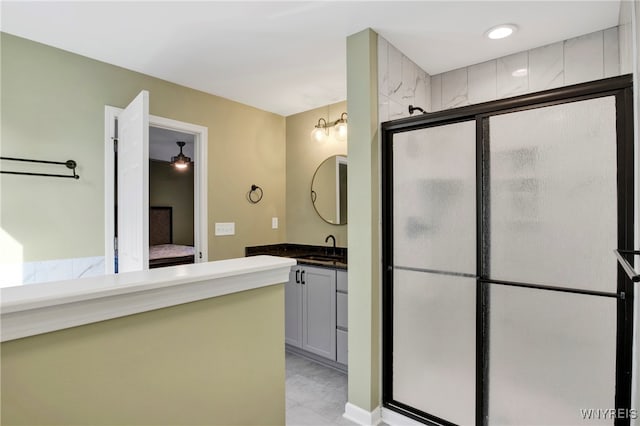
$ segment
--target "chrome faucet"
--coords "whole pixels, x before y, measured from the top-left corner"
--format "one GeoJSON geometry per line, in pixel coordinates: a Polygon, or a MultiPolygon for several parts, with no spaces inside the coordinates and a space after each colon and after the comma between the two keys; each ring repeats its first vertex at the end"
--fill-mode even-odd
{"type": "Polygon", "coordinates": [[[330,240],[328,239],[332,239],[333,245],[333,253],[335,256],[336,250],[336,240],[334,236],[330,234],[326,237],[325,242],[326,243],[330,240]]]}

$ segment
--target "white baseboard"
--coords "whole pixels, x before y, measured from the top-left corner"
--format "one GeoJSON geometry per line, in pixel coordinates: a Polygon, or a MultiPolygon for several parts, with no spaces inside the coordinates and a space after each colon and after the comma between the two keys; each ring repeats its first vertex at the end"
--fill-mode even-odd
{"type": "Polygon", "coordinates": [[[369,412],[353,404],[347,402],[345,406],[345,412],[343,415],[343,417],[360,425],[365,426],[377,426],[381,421],[381,412],[380,407],[376,407],[373,411],[369,412]]]}
{"type": "Polygon", "coordinates": [[[390,426],[424,426],[423,424],[403,415],[391,410],[382,407],[381,412],[382,421],[390,426]]]}

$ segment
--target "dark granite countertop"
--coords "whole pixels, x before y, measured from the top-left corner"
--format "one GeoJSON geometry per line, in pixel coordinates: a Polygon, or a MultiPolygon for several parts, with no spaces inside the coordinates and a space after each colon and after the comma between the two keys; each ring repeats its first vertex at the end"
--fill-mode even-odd
{"type": "Polygon", "coordinates": [[[245,256],[266,255],[293,258],[297,260],[299,264],[305,264],[315,266],[326,267],[336,269],[347,270],[347,248],[341,247],[322,246],[283,243],[277,244],[247,247],[245,249],[245,256]]]}

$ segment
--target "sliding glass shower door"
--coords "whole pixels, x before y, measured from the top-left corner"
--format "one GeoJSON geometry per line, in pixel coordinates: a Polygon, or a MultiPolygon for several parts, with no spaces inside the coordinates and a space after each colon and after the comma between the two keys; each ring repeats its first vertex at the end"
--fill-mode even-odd
{"type": "Polygon", "coordinates": [[[631,249],[633,221],[632,198],[633,191],[629,76],[553,91],[439,113],[383,124],[383,404],[388,408],[428,424],[493,425],[536,425],[629,424],[629,418],[618,415],[630,407],[633,287],[621,279],[613,249],[631,249]],[[622,409],[615,415],[602,415],[604,409],[622,409]]]}
{"type": "MultiPolygon", "coordinates": [[[[616,113],[615,96],[604,97],[493,116],[489,120],[489,160],[490,270],[488,283],[490,287],[489,366],[489,423],[499,425],[576,425],[584,422],[580,409],[615,407],[617,261],[612,251],[617,245],[617,214],[616,113]]],[[[592,419],[588,424],[613,424],[613,419],[592,419]]]]}
{"type": "Polygon", "coordinates": [[[475,140],[475,121],[457,123],[397,134],[393,145],[394,176],[394,258],[393,263],[395,296],[394,300],[393,341],[395,365],[393,380],[394,393],[399,401],[437,417],[462,424],[472,424],[475,416],[475,316],[476,294],[476,195],[475,145],[467,142],[475,140]]]}

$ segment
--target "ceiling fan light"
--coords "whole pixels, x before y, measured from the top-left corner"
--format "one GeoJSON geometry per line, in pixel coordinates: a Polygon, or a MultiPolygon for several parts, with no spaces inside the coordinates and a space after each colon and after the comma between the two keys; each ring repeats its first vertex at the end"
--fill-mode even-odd
{"type": "Polygon", "coordinates": [[[172,157],[170,165],[178,169],[186,169],[191,162],[191,158],[184,155],[182,150],[186,143],[181,141],[175,143],[180,147],[180,151],[178,155],[172,157]]]}

